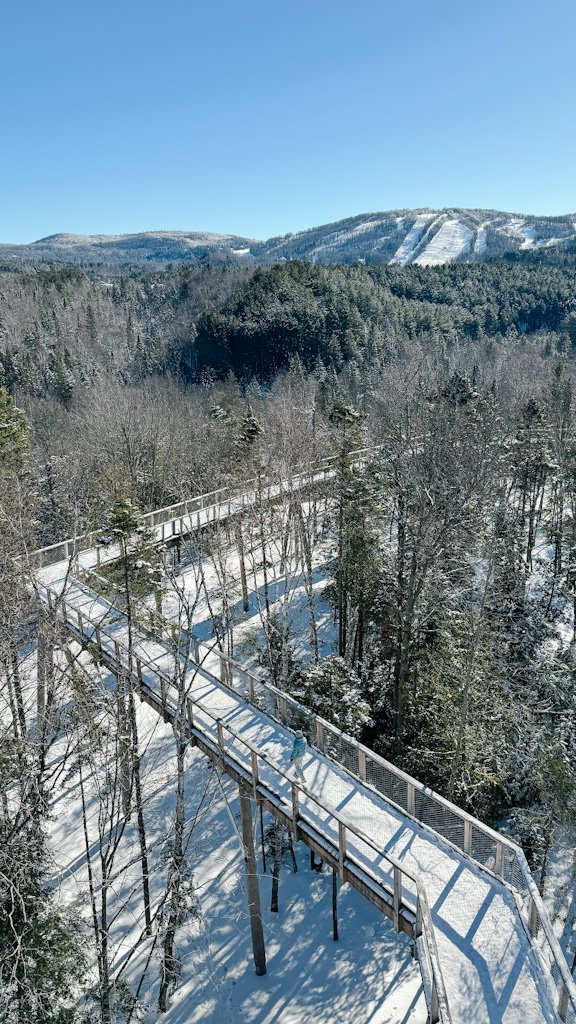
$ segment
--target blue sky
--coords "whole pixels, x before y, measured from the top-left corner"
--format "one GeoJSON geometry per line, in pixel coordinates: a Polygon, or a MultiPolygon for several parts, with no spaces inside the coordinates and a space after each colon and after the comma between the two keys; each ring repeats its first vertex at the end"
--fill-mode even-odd
{"type": "Polygon", "coordinates": [[[469,206],[548,214],[576,211],[576,2],[570,0],[264,0],[2,0],[0,7],[0,242],[27,242],[54,232],[115,233],[157,229],[208,230],[265,238],[364,212],[409,207],[469,206]]]}

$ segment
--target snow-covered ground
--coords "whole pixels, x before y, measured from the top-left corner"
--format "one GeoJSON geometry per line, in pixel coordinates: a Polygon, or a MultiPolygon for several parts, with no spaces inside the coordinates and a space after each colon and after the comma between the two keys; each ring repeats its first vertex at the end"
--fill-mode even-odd
{"type": "MultiPolygon", "coordinates": [[[[384,851],[390,852],[424,880],[432,911],[440,957],[454,1024],[485,1024],[497,1020],[505,1024],[539,1024],[556,1022],[552,998],[545,982],[545,974],[531,945],[512,893],[486,873],[477,869],[462,855],[451,849],[426,828],[415,824],[331,760],[316,753],[305,762],[307,794],[301,794],[300,817],[332,838],[339,833],[331,808],[338,809],[351,824],[370,837],[382,856],[348,832],[349,854],[372,875],[390,884],[390,864],[384,851]]],[[[291,740],[290,732],[238,697],[214,678],[217,667],[208,660],[201,669],[192,671],[187,685],[195,703],[194,718],[198,728],[217,745],[215,720],[231,725],[238,735],[258,748],[268,761],[260,763],[261,779],[289,808],[292,794],[288,780],[279,775],[273,765],[287,757],[291,740]]],[[[85,624],[99,617],[106,603],[72,585],[68,599],[81,614],[85,624]]],[[[173,657],[158,643],[142,638],[135,645],[135,655],[153,660],[164,672],[169,672],[173,657]]],[[[114,651],[114,640],[126,643],[126,625],[119,616],[102,630],[104,645],[114,651]]],[[[235,754],[240,748],[249,767],[250,763],[246,749],[233,740],[235,754]]],[[[415,899],[406,886],[405,899],[415,899]]]]}
{"type": "MultiPolygon", "coordinates": [[[[200,577],[197,559],[184,564],[174,579],[167,577],[162,602],[162,614],[168,621],[182,624],[183,598],[189,607],[193,607],[192,628],[198,639],[207,640],[214,636],[220,620],[224,623],[222,641],[226,653],[258,673],[264,652],[265,590],[267,585],[271,613],[287,626],[296,658],[306,663],[310,658],[309,610],[302,564],[295,555],[293,543],[289,544],[284,565],[280,566],[280,540],[272,536],[266,546],[266,582],[264,577],[263,554],[257,540],[247,547],[245,557],[249,602],[249,612],[243,611],[239,555],[235,545],[229,542],[211,556],[207,552],[202,560],[202,573],[200,577]],[[226,608],[224,601],[224,582],[227,595],[226,608]]],[[[334,539],[328,533],[315,544],[312,556],[314,607],[320,656],[337,653],[337,628],[334,617],[334,610],[323,595],[330,578],[329,564],[335,555],[334,539]]],[[[152,597],[145,602],[152,612],[156,606],[152,597]]],[[[320,522],[325,521],[325,512],[319,514],[320,522]]]]}
{"type": "MultiPolygon", "coordinates": [[[[138,996],[134,1019],[149,1024],[161,1018],[167,1024],[346,1024],[352,1019],[360,1024],[424,1024],[426,1013],[418,966],[411,956],[410,942],[396,934],[391,924],[346,884],[339,891],[339,942],[332,941],[331,872],[312,872],[307,849],[296,846],[298,873],[294,873],[290,859],[285,856],[280,878],[280,913],[272,914],[269,909],[271,885],[270,860],[263,871],[259,824],[257,835],[268,971],[265,977],[256,977],[252,956],[236,787],[193,747],[186,754],[186,836],[190,913],[176,934],[181,976],[169,1010],[160,1016],[157,1005],[160,970],[161,939],[143,937],[144,919],[139,886],[139,851],[135,820],[127,825],[111,865],[109,949],[113,968],[138,996]]],[[[67,765],[51,792],[49,811],[50,880],[60,905],[68,906],[88,937],[92,931],[81,788],[76,748],[68,745],[73,730],[84,735],[82,765],[88,844],[98,895],[99,873],[98,850],[102,828],[100,799],[105,783],[108,734],[103,709],[95,713],[97,731],[92,749],[86,747],[85,729],[78,723],[51,748],[48,771],[67,765]]],[[[149,708],[142,704],[137,711],[150,864],[153,914],[163,898],[173,827],[175,780],[175,754],[172,730],[149,708]]],[[[100,694],[103,702],[114,682],[72,643],[78,669],[100,694]]],[[[31,695],[35,685],[35,651],[29,651],[23,670],[31,695]]]]}
{"type": "MultiPolygon", "coordinates": [[[[383,845],[427,876],[434,903],[434,918],[439,929],[443,968],[451,993],[455,993],[454,1020],[477,1024],[494,1021],[515,1024],[556,1020],[546,992],[542,986],[537,964],[522,926],[509,928],[516,912],[504,889],[480,884],[456,868],[446,874],[438,847],[432,865],[421,836],[397,822],[390,836],[380,821],[379,834],[383,845]]],[[[238,557],[233,544],[221,545],[216,558],[203,560],[203,582],[199,577],[197,564],[184,569],[178,583],[194,606],[194,631],[207,639],[215,630],[215,620],[227,615],[236,658],[244,662],[250,654],[254,660],[262,625],[264,573],[263,556],[255,544],[248,555],[251,597],[249,613],[242,613],[238,557]],[[223,582],[231,600],[223,602],[223,582]]],[[[281,1011],[261,995],[260,980],[251,975],[251,987],[234,991],[236,1000],[241,992],[241,1002],[215,1003],[219,1016],[211,1003],[201,1002],[200,1017],[180,1016],[166,1020],[280,1021],[349,1019],[356,995],[338,996],[337,1005],[326,1019],[314,1008],[309,1010],[290,998],[281,1011]]],[[[272,610],[287,617],[301,639],[299,653],[305,656],[309,646],[306,630],[306,594],[301,566],[290,556],[280,572],[277,556],[277,541],[271,540],[265,556],[272,610]]],[[[274,725],[270,735],[255,721],[253,709],[238,710],[233,697],[207,676],[200,686],[202,700],[216,701],[219,716],[229,718],[247,735],[269,747],[273,757],[281,757],[289,741],[274,725]]],[[[306,782],[318,793],[327,794],[331,805],[346,806],[346,811],[357,824],[373,833],[372,809],[364,805],[357,788],[340,779],[335,790],[328,785],[327,766],[317,758],[306,782]]],[[[314,580],[315,606],[327,654],[334,643],[332,610],[322,597],[331,550],[329,538],[315,548],[314,580]]],[[[317,878],[307,871],[312,888],[307,888],[303,870],[284,887],[294,884],[295,908],[310,907],[317,878]]],[[[178,621],[180,598],[169,594],[164,597],[163,613],[173,621],[178,621]]],[[[402,996],[395,1004],[405,1015],[401,1021],[414,1021],[422,1003],[410,1006],[402,996]]],[[[360,934],[373,939],[373,923],[360,924],[360,934]]],[[[309,949],[317,949],[313,938],[302,959],[316,964],[309,949]]],[[[229,822],[231,838],[236,835],[223,799],[223,818],[229,822]]],[[[304,932],[308,921],[304,908],[294,910],[296,921],[301,913],[304,932]]],[[[370,1015],[365,1019],[395,1022],[397,1017],[370,1015]]],[[[324,952],[318,967],[318,980],[326,975],[324,952]]],[[[291,930],[291,943],[301,943],[300,928],[291,930]]],[[[195,943],[200,937],[195,920],[190,926],[195,943]]],[[[367,1002],[369,1015],[379,999],[370,997],[367,1002]]],[[[328,905],[329,896],[322,892],[317,901],[328,905]]],[[[272,914],[266,928],[273,928],[278,920],[272,914]]],[[[350,980],[358,975],[358,965],[350,968],[350,980]]],[[[160,777],[166,787],[166,770],[163,766],[160,777]]],[[[327,997],[320,984],[320,1002],[327,997]]],[[[153,1003],[153,986],[146,999],[153,1003]]],[[[354,1010],[354,1020],[364,1020],[354,1010]]],[[[279,957],[287,956],[279,945],[279,957]]],[[[170,741],[160,744],[165,752],[170,741]]],[[[384,1001],[383,1013],[390,1013],[384,1001]]],[[[300,975],[294,984],[301,986],[300,975]]]]}

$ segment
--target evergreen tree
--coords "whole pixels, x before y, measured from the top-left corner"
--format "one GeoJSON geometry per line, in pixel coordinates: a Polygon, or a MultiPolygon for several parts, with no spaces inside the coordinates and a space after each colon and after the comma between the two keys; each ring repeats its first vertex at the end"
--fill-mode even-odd
{"type": "Polygon", "coordinates": [[[318,715],[353,737],[360,737],[363,731],[370,723],[370,708],[363,696],[360,681],[355,673],[341,657],[329,656],[303,673],[301,679],[292,683],[292,695],[318,715]]]}

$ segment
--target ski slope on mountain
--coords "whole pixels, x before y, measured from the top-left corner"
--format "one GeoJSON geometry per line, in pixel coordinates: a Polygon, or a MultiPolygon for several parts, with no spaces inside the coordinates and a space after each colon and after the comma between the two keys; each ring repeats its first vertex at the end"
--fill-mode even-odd
{"type": "Polygon", "coordinates": [[[469,253],[474,236],[474,232],[467,226],[456,218],[452,218],[444,221],[431,240],[412,262],[426,266],[437,265],[455,261],[469,253]]]}
{"type": "Polygon", "coordinates": [[[174,261],[197,263],[208,260],[218,263],[259,263],[266,265],[285,260],[300,259],[323,263],[352,263],[360,259],[367,262],[432,265],[456,261],[477,260],[533,248],[563,245],[576,238],[574,214],[552,217],[523,215],[490,210],[449,208],[442,210],[420,209],[368,213],[263,241],[231,235],[206,232],[159,231],[125,235],[87,235],[55,234],[25,245],[0,245],[0,258],[22,261],[53,261],[62,263],[127,264],[174,261]],[[430,240],[424,237],[430,228],[430,240]]]}

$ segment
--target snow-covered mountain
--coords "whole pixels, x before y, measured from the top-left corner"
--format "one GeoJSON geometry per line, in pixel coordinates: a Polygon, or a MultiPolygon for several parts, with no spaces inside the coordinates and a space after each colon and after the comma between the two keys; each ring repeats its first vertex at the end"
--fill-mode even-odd
{"type": "Polygon", "coordinates": [[[0,259],[8,257],[28,261],[52,261],[68,263],[96,264],[139,264],[145,262],[168,262],[175,261],[198,262],[205,260],[228,262],[240,258],[254,259],[249,254],[252,241],[233,235],[225,235],[203,232],[154,231],[125,235],[79,235],[64,233],[55,234],[31,243],[22,245],[0,245],[0,259]]]}
{"type": "Polygon", "coordinates": [[[294,258],[326,263],[350,263],[361,260],[371,263],[386,263],[431,265],[465,261],[477,261],[511,252],[560,247],[576,241],[576,214],[554,217],[520,215],[484,210],[450,209],[435,211],[426,209],[394,211],[361,215],[334,223],[263,241],[236,236],[197,232],[144,232],[139,234],[107,236],[103,235],[88,236],[57,234],[26,245],[0,245],[0,259],[76,263],[132,264],[173,261],[234,263],[238,261],[266,264],[294,258]]]}
{"type": "Polygon", "coordinates": [[[522,216],[495,211],[451,209],[439,211],[426,210],[396,211],[363,215],[251,246],[251,250],[257,258],[265,255],[268,259],[301,258],[326,263],[349,263],[361,259],[371,263],[386,263],[431,265],[461,261],[474,261],[526,249],[564,245],[576,238],[576,214],[557,217],[522,216]]]}

